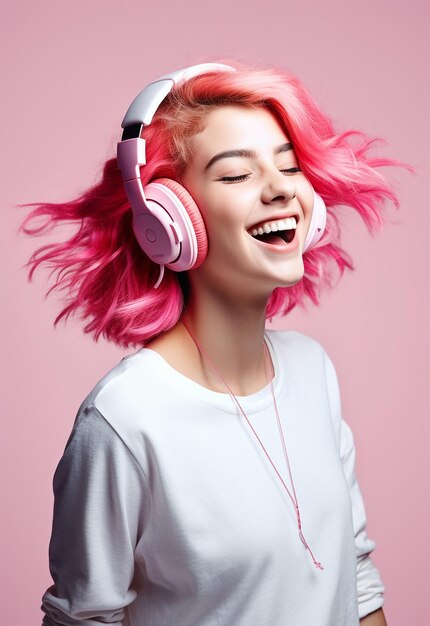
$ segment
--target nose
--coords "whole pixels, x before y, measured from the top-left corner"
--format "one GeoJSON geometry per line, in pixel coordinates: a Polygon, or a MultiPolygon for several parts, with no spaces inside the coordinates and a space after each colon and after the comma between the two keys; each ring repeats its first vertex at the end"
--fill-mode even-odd
{"type": "Polygon", "coordinates": [[[286,175],[276,169],[271,171],[267,176],[262,191],[262,200],[264,204],[286,204],[291,200],[296,197],[296,185],[292,178],[286,175]]]}

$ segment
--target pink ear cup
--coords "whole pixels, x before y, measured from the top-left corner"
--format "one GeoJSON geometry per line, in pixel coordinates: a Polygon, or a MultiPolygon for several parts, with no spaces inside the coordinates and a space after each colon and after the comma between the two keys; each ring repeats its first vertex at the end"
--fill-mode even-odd
{"type": "Polygon", "coordinates": [[[315,246],[316,244],[321,238],[323,236],[326,224],[327,212],[325,203],[321,196],[314,191],[314,199],[311,220],[303,248],[303,253],[315,246]]]}
{"type": "MultiPolygon", "coordinates": [[[[205,225],[199,209],[193,198],[185,188],[176,181],[166,178],[160,178],[152,181],[163,185],[172,191],[179,199],[191,221],[197,244],[197,257],[192,267],[194,269],[198,268],[206,258],[208,250],[208,239],[205,225]]],[[[171,269],[175,269],[173,266],[171,269]]]]}
{"type": "Polygon", "coordinates": [[[195,267],[203,262],[206,256],[208,247],[206,233],[202,217],[194,201],[190,195],[181,185],[170,179],[161,178],[152,181],[142,189],[147,210],[133,215],[133,229],[140,246],[148,257],[162,268],[166,266],[174,271],[185,271],[195,267]]]}

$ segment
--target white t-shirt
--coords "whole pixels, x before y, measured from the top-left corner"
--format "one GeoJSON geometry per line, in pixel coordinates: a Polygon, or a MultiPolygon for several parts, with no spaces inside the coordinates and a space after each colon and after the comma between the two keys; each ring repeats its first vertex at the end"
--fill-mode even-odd
{"type": "MultiPolygon", "coordinates": [[[[274,387],[302,522],[302,532],[317,561],[321,562],[325,570],[318,570],[298,534],[297,518],[291,499],[250,428],[228,393],[213,392],[179,373],[154,351],[143,348],[125,358],[100,380],[81,405],[63,455],[54,475],[55,504],[52,535],[49,549],[51,573],[55,584],[43,594],[44,625],[193,626],[356,626],[360,618],[383,606],[385,589],[369,555],[376,545],[366,534],[366,514],[354,470],[355,452],[352,430],[342,418],[337,376],[332,362],[319,342],[296,331],[265,331],[275,368],[274,387]]],[[[254,394],[237,398],[291,492],[292,486],[282,448],[270,385],[254,394]]]]}

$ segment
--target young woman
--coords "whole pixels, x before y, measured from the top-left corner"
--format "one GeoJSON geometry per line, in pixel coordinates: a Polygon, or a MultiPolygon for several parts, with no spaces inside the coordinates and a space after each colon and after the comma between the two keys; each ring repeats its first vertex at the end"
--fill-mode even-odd
{"type": "Polygon", "coordinates": [[[84,331],[137,349],[106,374],[83,401],[54,477],[55,509],[49,556],[53,584],[42,597],[45,626],[111,624],[129,626],[310,626],[383,625],[383,583],[369,556],[376,544],[366,535],[366,514],[356,477],[353,433],[342,417],[336,370],[321,344],[297,331],[265,331],[265,319],[286,313],[309,298],[317,305],[321,286],[332,286],[335,266],[341,274],[353,264],[339,244],[340,224],[335,207],[340,204],[356,209],[372,233],[383,223],[383,201],[398,201],[379,168],[396,162],[367,155],[373,142],[359,131],[337,133],[297,78],[280,69],[250,69],[241,65],[203,64],[155,80],[137,96],[127,112],[117,158],[107,161],[100,182],[70,203],[36,205],[21,227],[28,235],[43,232],[53,223],[76,222],[80,227],[68,241],[41,248],[31,257],[29,277],[41,262],[59,271],[55,286],[69,291],[68,303],[55,322],[79,310],[88,321],[84,331]]]}

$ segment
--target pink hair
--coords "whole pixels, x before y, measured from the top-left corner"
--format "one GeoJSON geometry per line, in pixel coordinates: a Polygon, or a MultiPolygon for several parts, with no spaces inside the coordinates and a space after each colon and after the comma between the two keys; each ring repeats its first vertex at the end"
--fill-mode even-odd
{"type": "MultiPolygon", "coordinates": [[[[386,158],[370,158],[367,151],[381,140],[368,138],[362,131],[350,130],[336,134],[329,117],[322,113],[299,79],[280,69],[250,69],[229,60],[237,72],[209,74],[193,78],[172,91],[160,106],[151,125],[145,128],[142,134],[147,140],[147,165],[140,170],[143,186],[155,178],[164,176],[179,181],[190,157],[190,138],[204,127],[205,117],[212,108],[226,104],[267,107],[285,129],[295,149],[302,171],[326,202],[328,214],[325,234],[318,244],[304,254],[304,278],[292,287],[275,289],[268,302],[267,317],[286,314],[299,304],[304,308],[307,297],[317,306],[321,287],[334,287],[335,263],[340,277],[346,268],[354,270],[351,258],[340,246],[340,225],[335,206],[345,205],[356,210],[373,236],[386,219],[382,211],[385,200],[391,200],[398,209],[399,203],[393,190],[378,169],[382,166],[411,166],[386,158]]],[[[132,232],[132,213],[123,186],[115,157],[104,164],[101,180],[74,200],[62,203],[33,203],[20,206],[36,206],[23,221],[19,229],[30,236],[49,232],[57,224],[70,223],[78,225],[76,233],[63,243],[51,243],[36,250],[27,263],[29,282],[37,266],[44,263],[57,273],[55,282],[45,295],[56,289],[67,291],[66,305],[55,319],[54,326],[63,318],[80,311],[82,319],[89,320],[83,330],[98,339],[100,335],[121,346],[141,345],[177,324],[184,305],[185,282],[182,276],[167,269],[159,289],[152,288],[158,276],[158,266],[149,260],[140,248],[132,232]]]]}

